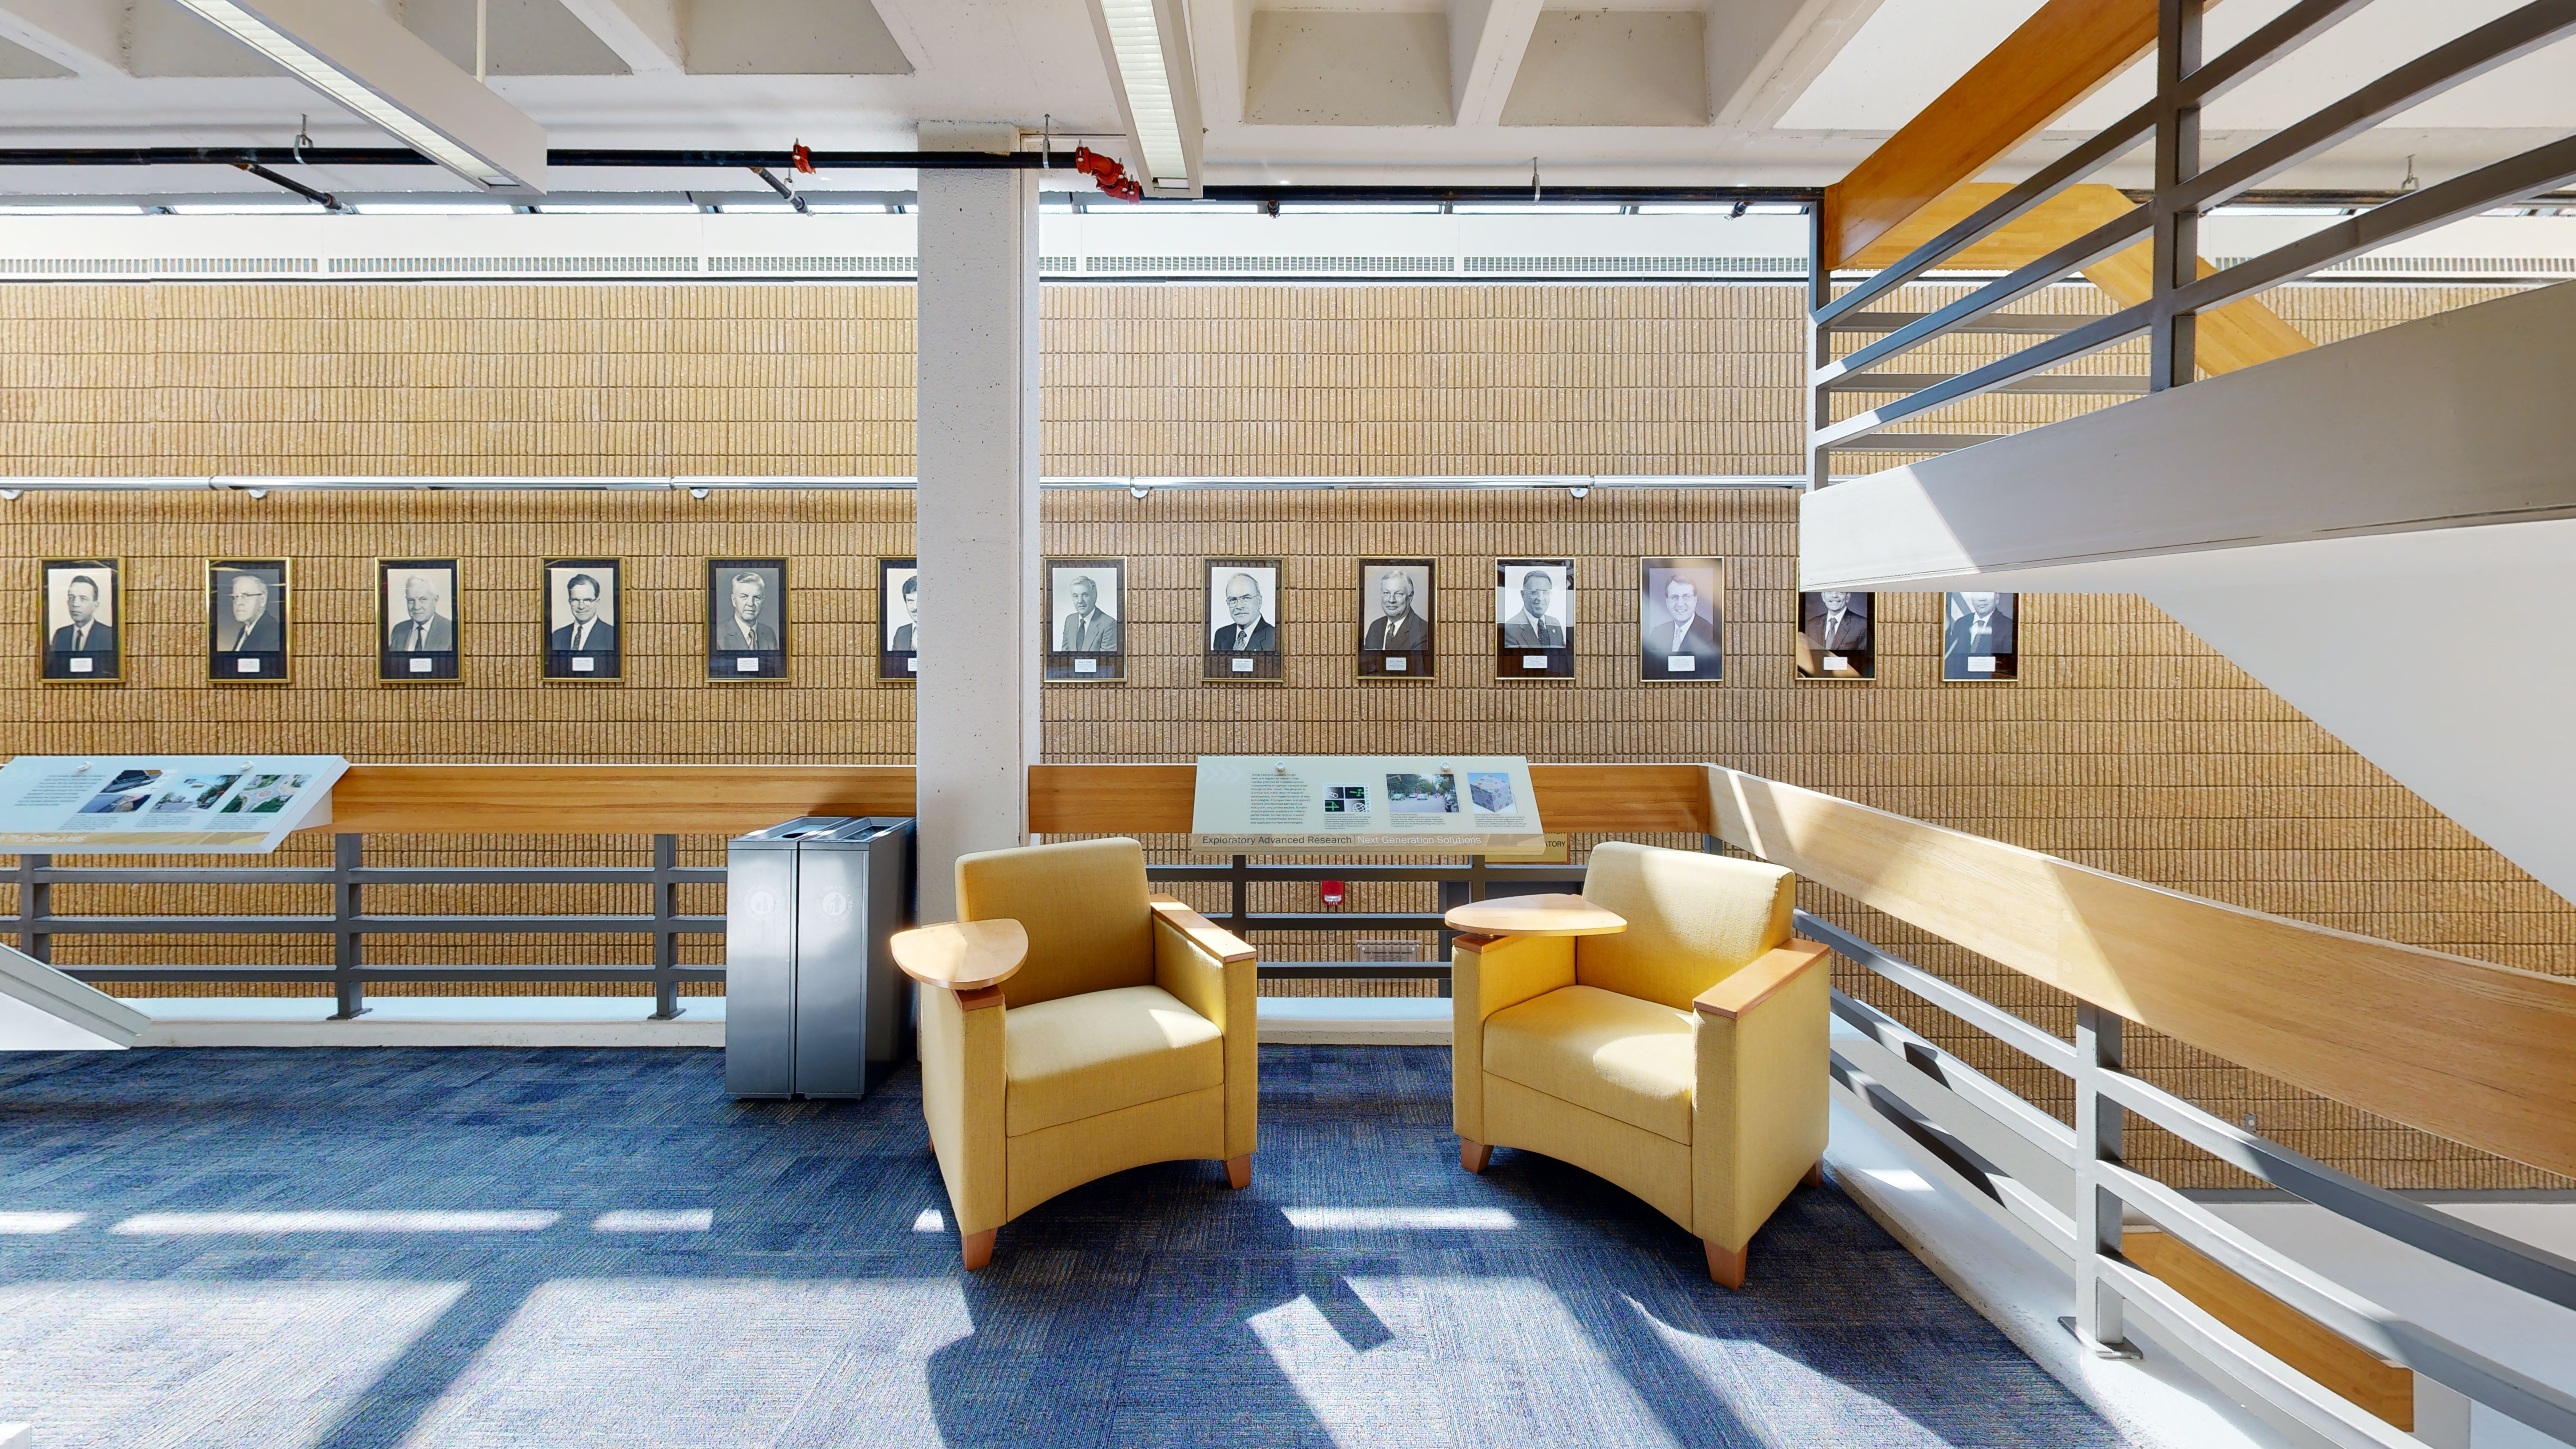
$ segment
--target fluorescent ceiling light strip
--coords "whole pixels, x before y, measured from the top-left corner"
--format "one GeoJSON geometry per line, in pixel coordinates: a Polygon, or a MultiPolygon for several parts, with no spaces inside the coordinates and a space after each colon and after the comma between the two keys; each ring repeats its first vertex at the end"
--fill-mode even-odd
{"type": "Polygon", "coordinates": [[[1153,0],[1100,0],[1148,174],[1159,184],[1187,185],[1186,158],[1164,57],[1153,0]]]}
{"type": "Polygon", "coordinates": [[[315,1233],[505,1232],[544,1231],[560,1221],[561,1213],[549,1211],[322,1210],[270,1212],[167,1212],[139,1214],[117,1223],[110,1231],[120,1235],[264,1235],[315,1233]]]}
{"type": "Polygon", "coordinates": [[[398,107],[318,55],[229,0],[180,0],[181,4],[285,68],[346,107],[454,171],[488,185],[514,185],[516,180],[462,147],[423,120],[398,107]]]}

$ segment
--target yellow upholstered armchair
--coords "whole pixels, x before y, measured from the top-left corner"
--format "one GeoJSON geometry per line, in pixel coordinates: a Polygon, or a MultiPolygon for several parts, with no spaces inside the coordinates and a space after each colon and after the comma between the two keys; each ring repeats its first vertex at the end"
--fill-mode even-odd
{"type": "Polygon", "coordinates": [[[1495,1144],[1529,1149],[1588,1170],[1632,1192],[1703,1240],[1712,1279],[1740,1288],[1749,1239],[1796,1184],[1818,1182],[1827,1133],[1828,990],[1825,947],[1791,937],[1794,875],[1765,863],[1607,842],[1591,853],[1582,896],[1627,920],[1623,933],[1580,936],[1457,936],[1454,957],[1454,1111],[1465,1169],[1481,1173],[1495,1144]]]}
{"type": "Polygon", "coordinates": [[[1141,847],[1133,839],[1110,839],[968,854],[955,862],[960,922],[897,935],[897,962],[921,984],[919,1037],[925,1114],[969,1270],[986,1265],[999,1226],[1071,1187],[1135,1166],[1174,1159],[1223,1159],[1231,1186],[1248,1187],[1256,1127],[1256,966],[1254,950],[1174,899],[1149,896],[1141,847]]]}

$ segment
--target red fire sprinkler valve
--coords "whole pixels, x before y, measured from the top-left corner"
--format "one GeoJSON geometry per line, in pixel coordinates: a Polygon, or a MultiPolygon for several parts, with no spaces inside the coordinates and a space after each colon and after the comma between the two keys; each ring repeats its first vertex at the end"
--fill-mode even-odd
{"type": "Polygon", "coordinates": [[[1076,171],[1093,178],[1102,194],[1130,202],[1140,202],[1144,193],[1141,183],[1128,175],[1123,165],[1117,160],[1093,151],[1086,146],[1078,146],[1074,158],[1076,171]]]}
{"type": "Polygon", "coordinates": [[[1345,899],[1345,883],[1339,880],[1328,880],[1320,883],[1320,892],[1322,904],[1328,907],[1337,907],[1343,904],[1345,899]]]}

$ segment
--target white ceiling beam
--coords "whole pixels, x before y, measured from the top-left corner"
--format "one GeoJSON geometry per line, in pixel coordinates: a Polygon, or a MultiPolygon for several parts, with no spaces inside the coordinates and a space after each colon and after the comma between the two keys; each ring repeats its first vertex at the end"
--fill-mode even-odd
{"type": "Polygon", "coordinates": [[[565,9],[586,26],[636,75],[676,75],[685,71],[685,57],[683,0],[562,0],[565,9]]]}
{"type": "Polygon", "coordinates": [[[82,76],[113,76],[127,73],[123,62],[125,6],[112,0],[0,0],[0,36],[82,76]]]}
{"type": "Polygon", "coordinates": [[[1198,68],[1198,83],[1207,124],[1239,124],[1245,119],[1250,71],[1251,40],[1255,0],[1189,0],[1193,56],[1198,68]]]}
{"type": "Polygon", "coordinates": [[[1450,0],[1448,14],[1451,60],[1450,72],[1455,123],[1460,126],[1490,126],[1498,124],[1540,17],[1544,0],[1450,0]]]}
{"type": "Polygon", "coordinates": [[[1711,6],[1707,18],[1711,109],[1716,125],[1751,131],[1772,129],[1879,8],[1883,0],[1741,0],[1711,6]]]}
{"type": "Polygon", "coordinates": [[[543,128],[377,6],[357,0],[178,0],[182,5],[284,68],[336,103],[477,185],[543,192],[546,184],[547,138],[543,128]]]}

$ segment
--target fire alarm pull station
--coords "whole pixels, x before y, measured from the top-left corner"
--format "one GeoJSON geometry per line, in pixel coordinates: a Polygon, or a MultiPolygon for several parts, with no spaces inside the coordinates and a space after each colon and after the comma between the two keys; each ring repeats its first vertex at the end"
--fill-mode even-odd
{"type": "Polygon", "coordinates": [[[1344,903],[1345,895],[1345,883],[1338,880],[1328,880],[1320,883],[1320,894],[1323,905],[1330,907],[1337,907],[1344,903]]]}

